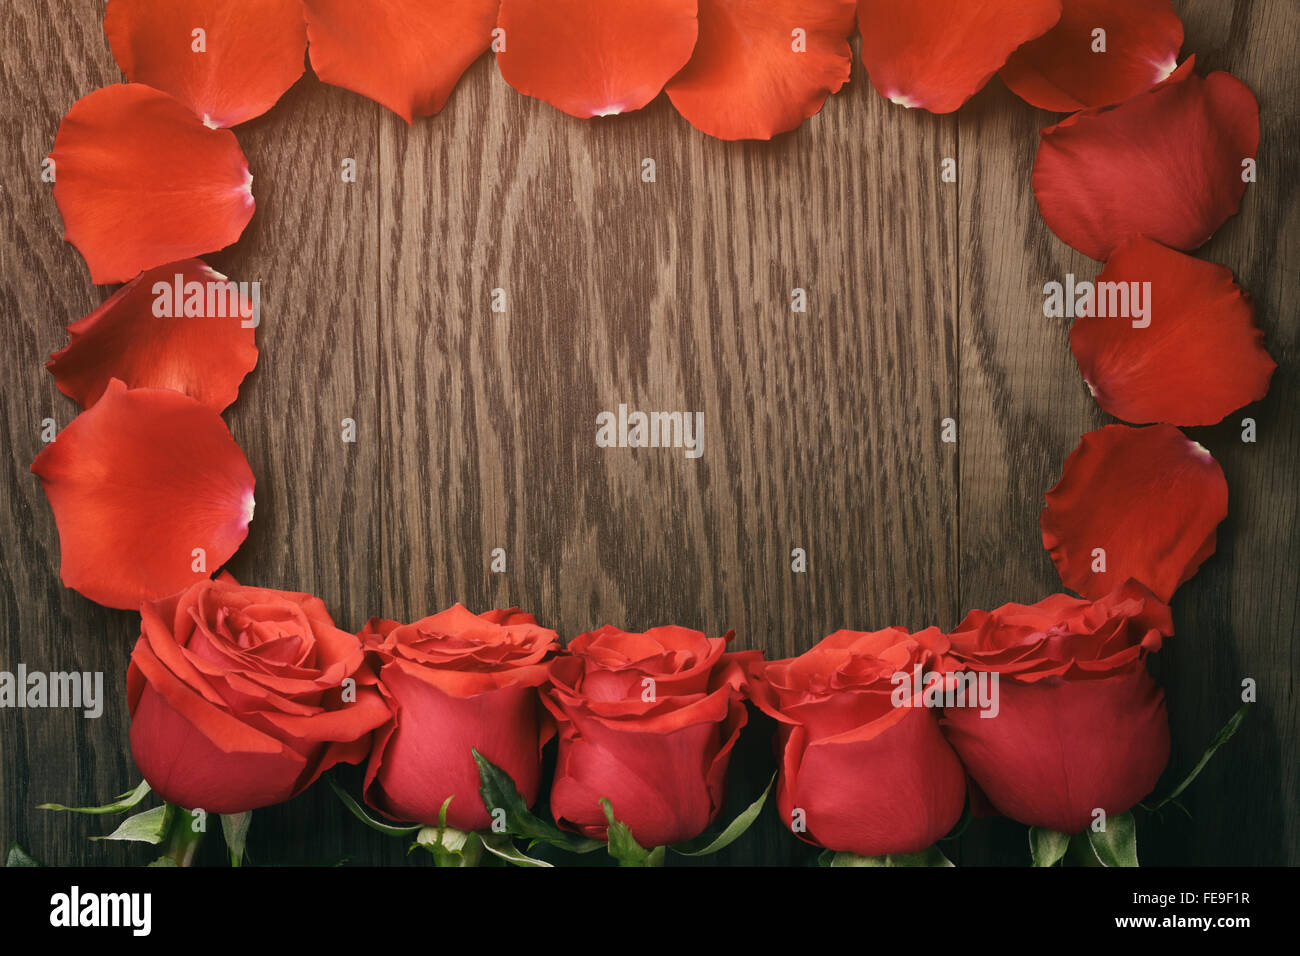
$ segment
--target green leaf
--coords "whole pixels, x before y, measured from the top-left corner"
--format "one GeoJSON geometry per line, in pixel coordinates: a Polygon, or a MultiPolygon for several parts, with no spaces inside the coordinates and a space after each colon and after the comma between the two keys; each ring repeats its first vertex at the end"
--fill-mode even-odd
{"type": "Polygon", "coordinates": [[[94,840],[114,840],[144,842],[155,845],[161,844],[168,835],[175,809],[170,803],[127,817],[114,832],[105,836],[90,837],[94,840]]]}
{"type": "Polygon", "coordinates": [[[479,836],[485,849],[501,859],[513,865],[523,867],[535,867],[552,868],[553,864],[527,855],[518,849],[508,834],[501,833],[479,832],[479,836]]]}
{"type": "Polygon", "coordinates": [[[251,823],[252,811],[247,811],[239,814],[229,815],[221,814],[221,821],[223,833],[232,867],[241,867],[245,851],[247,836],[251,823]]]}
{"type": "Polygon", "coordinates": [[[1070,835],[1039,827],[1030,827],[1029,832],[1029,843],[1033,867],[1053,867],[1064,858],[1070,846],[1070,835]]]}
{"type": "Polygon", "coordinates": [[[832,867],[950,867],[954,866],[936,846],[932,846],[926,850],[909,854],[892,854],[881,856],[869,857],[843,852],[837,852],[829,864],[832,867]]]}
{"type": "Polygon", "coordinates": [[[376,831],[392,836],[401,836],[421,830],[422,824],[404,825],[393,825],[384,823],[372,817],[331,777],[327,777],[327,781],[334,792],[355,817],[376,831]]]}
{"type": "Polygon", "coordinates": [[[150,792],[150,788],[147,782],[142,781],[136,788],[118,797],[111,803],[102,806],[92,807],[70,807],[59,804],[49,803],[39,805],[37,809],[56,811],[64,811],[87,814],[106,814],[123,812],[137,806],[150,792]]]}
{"type": "Polygon", "coordinates": [[[1197,777],[1217,751],[1221,747],[1235,734],[1243,722],[1253,703],[1247,702],[1240,707],[1220,730],[1192,770],[1172,792],[1149,809],[1156,810],[1171,802],[1183,809],[1180,805],[1176,804],[1177,799],[1197,777]]]}
{"type": "Polygon", "coordinates": [[[40,867],[42,864],[23,850],[16,841],[10,844],[5,865],[7,867],[40,867]]]}
{"type": "Polygon", "coordinates": [[[837,851],[826,849],[819,854],[817,862],[819,867],[828,867],[832,866],[837,851]]]}
{"type": "Polygon", "coordinates": [[[1120,815],[1109,817],[1106,822],[1106,830],[1099,832],[1090,828],[1086,833],[1089,844],[1103,865],[1109,867],[1138,867],[1135,823],[1131,811],[1120,815]]]}
{"type": "Polygon", "coordinates": [[[600,802],[607,821],[608,852],[617,862],[620,867],[657,867],[663,865],[665,857],[665,847],[661,846],[646,850],[636,841],[630,829],[623,823],[614,817],[612,806],[609,800],[602,798],[600,802]]]}
{"type": "Polygon", "coordinates": [[[178,863],[171,857],[167,856],[163,856],[147,865],[147,868],[164,867],[178,867],[178,863]]]}
{"type": "Polygon", "coordinates": [[[706,836],[674,846],[673,850],[682,855],[692,857],[701,857],[718,852],[736,840],[749,828],[760,813],[776,778],[775,773],[760,796],[728,825],[722,832],[712,839],[706,836]]]}
{"type": "Polygon", "coordinates": [[[509,775],[486,759],[475,749],[472,753],[478,767],[480,778],[480,792],[485,806],[494,817],[497,810],[504,810],[506,831],[514,835],[536,842],[546,843],[574,853],[585,853],[605,847],[602,841],[583,838],[566,832],[532,813],[509,775]]]}

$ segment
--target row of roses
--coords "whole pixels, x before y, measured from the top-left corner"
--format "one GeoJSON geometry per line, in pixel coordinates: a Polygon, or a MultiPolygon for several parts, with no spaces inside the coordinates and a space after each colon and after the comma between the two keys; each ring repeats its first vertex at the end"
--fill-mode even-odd
{"type": "Polygon", "coordinates": [[[721,813],[730,752],[747,720],[746,698],[775,721],[781,820],[805,841],[865,857],[919,853],[950,833],[968,802],[976,814],[998,814],[1067,836],[1124,813],[1153,789],[1169,757],[1169,733],[1164,698],[1144,662],[1173,631],[1168,608],[1135,581],[1094,602],[1057,594],[1035,604],[972,612],[955,630],[837,631],[797,658],[767,662],[759,651],[727,651],[729,639],[670,625],[635,634],[608,627],[577,636],[562,650],[556,633],[517,609],[474,614],[459,605],[410,624],[373,618],[357,636],[338,629],[319,598],[243,586],[224,576],[142,609],[142,630],[128,674],[131,754],[149,786],[172,805],[234,815],[292,798],[337,763],[365,763],[363,802],[388,819],[474,832],[493,829],[503,808],[485,805],[476,753],[507,775],[528,806],[541,792],[541,747],[556,734],[559,748],[548,804],[560,827],[603,842],[615,817],[643,848],[680,844],[700,836],[721,813]],[[951,705],[960,675],[995,675],[993,709],[951,705]]]}

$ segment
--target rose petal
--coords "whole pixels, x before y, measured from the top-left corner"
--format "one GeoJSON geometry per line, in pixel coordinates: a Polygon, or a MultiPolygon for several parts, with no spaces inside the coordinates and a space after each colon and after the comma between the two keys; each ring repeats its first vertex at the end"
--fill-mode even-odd
{"type": "Polygon", "coordinates": [[[895,103],[911,108],[919,106],[937,114],[956,110],[986,84],[1018,46],[1047,32],[1061,17],[1061,0],[925,0],[858,0],[858,21],[862,36],[862,59],[878,92],[895,103]]]}
{"type": "Polygon", "coordinates": [[[747,716],[744,706],[732,695],[719,691],[717,719],[684,724],[674,728],[653,729],[634,721],[622,726],[573,711],[555,713],[561,727],[561,741],[550,805],[557,820],[594,838],[605,838],[607,825],[599,800],[609,799],[616,819],[627,825],[640,845],[648,848],[690,840],[701,834],[722,808],[725,771],[737,735],[747,716]]]}
{"type": "Polygon", "coordinates": [[[75,103],[61,123],[50,158],[54,161],[56,181],[52,191],[65,225],[65,238],[82,252],[96,284],[127,281],[144,270],[223,248],[238,240],[255,209],[247,160],[230,131],[209,129],[183,105],[166,94],[140,84],[120,84],[95,91],[75,103]]]}
{"type": "Polygon", "coordinates": [[[689,62],[698,33],[697,0],[641,0],[635,3],[611,3],[606,0],[502,0],[498,22],[504,32],[504,48],[497,55],[502,77],[519,92],[541,99],[565,112],[581,118],[611,115],[640,109],[656,97],[670,78],[689,62]]]}
{"type": "Polygon", "coordinates": [[[117,63],[131,82],[146,84],[172,95],[212,127],[230,127],[267,112],[305,71],[306,32],[300,0],[260,0],[251,4],[243,0],[109,0],[103,25],[117,63]]]}
{"type": "Polygon", "coordinates": [[[1033,684],[1001,683],[997,717],[986,719],[974,708],[949,709],[942,720],[943,732],[995,810],[1019,822],[1068,834],[1080,833],[1093,821],[1096,808],[1112,815],[1124,813],[1153,790],[1169,758],[1170,738],[1164,695],[1142,666],[1104,680],[1078,681],[1051,680],[1033,684]]]}
{"type": "Polygon", "coordinates": [[[855,0],[699,0],[699,40],[690,63],[665,88],[675,107],[692,125],[706,134],[727,140],[766,139],[795,128],[820,110],[828,95],[839,90],[850,78],[852,52],[847,40],[855,25],[855,0]]]}
{"type": "Polygon", "coordinates": [[[540,734],[536,691],[519,685],[462,698],[446,694],[434,686],[414,678],[410,672],[388,665],[381,672],[382,686],[392,705],[395,725],[381,734],[372,752],[364,789],[367,803],[390,817],[436,825],[444,800],[454,797],[447,811],[447,825],[468,831],[487,827],[492,821],[479,793],[479,776],[472,753],[474,748],[510,776],[529,805],[535,800],[540,784],[540,734]]]}
{"type": "Polygon", "coordinates": [[[1047,494],[1041,518],[1043,541],[1065,585],[1090,598],[1099,599],[1131,577],[1139,580],[1165,603],[1215,550],[1216,527],[1227,515],[1227,487],[1223,472],[1210,453],[1171,426],[1162,424],[1139,429],[1116,424],[1086,434],[1067,460],[1060,481],[1047,494]],[[1095,549],[1105,550],[1103,569],[1095,549]]]}
{"type": "MultiPolygon", "coordinates": [[[[1233,411],[1265,396],[1276,364],[1263,347],[1263,332],[1254,325],[1254,304],[1234,282],[1230,269],[1185,255],[1141,236],[1120,244],[1097,279],[1099,291],[1103,283],[1118,283],[1132,291],[1134,283],[1149,283],[1147,327],[1137,327],[1127,318],[1093,316],[1076,319],[1070,331],[1071,348],[1100,406],[1115,417],[1134,423],[1163,422],[1186,426],[1215,424],[1233,411]]],[[[1098,291],[1094,313],[1108,299],[1098,291]]]]}
{"type": "Polygon", "coordinates": [[[885,732],[810,741],[798,758],[798,769],[790,780],[792,803],[806,812],[807,838],[825,847],[868,856],[922,851],[951,830],[961,816],[965,795],[965,774],[957,757],[943,737],[934,714],[924,708],[899,708],[902,716],[885,732]]]}
{"type": "Polygon", "coordinates": [[[1170,0],[1064,0],[1061,20],[1049,32],[1013,51],[999,75],[1011,90],[1035,107],[1058,112],[1067,112],[1119,103],[1148,90],[1174,73],[1184,34],[1182,24],[1170,0]],[[1093,31],[1104,30],[1105,51],[1093,50],[1099,39],[1093,31]]]}
{"type": "Polygon", "coordinates": [[[359,93],[377,102],[411,122],[414,116],[428,116],[440,112],[465,70],[489,47],[497,11],[497,0],[372,0],[363,4],[353,0],[304,0],[311,64],[321,81],[359,93]]]}
{"type": "Polygon", "coordinates": [[[236,294],[228,316],[219,315],[221,303],[231,304],[225,297],[209,311],[205,284],[226,280],[199,260],[192,259],[153,269],[128,283],[90,314],[69,326],[70,342],[46,363],[60,390],[86,408],[94,404],[113,377],[133,388],[148,387],[167,388],[186,393],[219,413],[236,399],[240,383],[256,365],[258,353],[252,327],[245,327],[238,308],[247,301],[236,294]],[[155,317],[160,282],[171,292],[179,275],[182,290],[190,282],[204,283],[205,292],[198,316],[155,317]]]}
{"type": "Polygon", "coordinates": [[[40,477],[59,529],[64,584],[108,607],[130,609],[177,592],[219,568],[243,543],[253,511],[254,478],[242,453],[219,416],[190,397],[166,389],[128,389],[114,379],[96,404],[72,421],[38,456],[30,469],[40,477]],[[207,570],[194,570],[196,549],[202,548],[207,570]]]}
{"type": "Polygon", "coordinates": [[[1202,245],[1239,208],[1246,186],[1243,162],[1255,158],[1259,141],[1258,103],[1248,87],[1227,73],[1215,72],[1202,79],[1192,71],[1189,59],[1169,81],[1114,108],[1081,112],[1042,132],[1033,174],[1033,190],[1045,222],[1065,243],[1097,260],[1104,260],[1123,240],[1140,233],[1177,249],[1190,250],[1202,245]]]}

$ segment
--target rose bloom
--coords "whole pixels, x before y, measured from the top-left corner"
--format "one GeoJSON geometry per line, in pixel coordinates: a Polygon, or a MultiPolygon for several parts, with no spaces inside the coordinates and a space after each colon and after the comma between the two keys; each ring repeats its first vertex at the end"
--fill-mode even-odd
{"type": "Polygon", "coordinates": [[[981,718],[975,711],[948,711],[943,730],[977,784],[997,812],[1026,824],[1075,835],[1089,826],[1098,807],[1110,815],[1124,813],[1153,789],[1167,762],[1171,745],[1164,696],[1146,670],[1145,659],[1173,631],[1169,609],[1140,584],[1131,580],[1095,603],[1059,593],[1033,605],[1008,604],[992,612],[973,611],[950,636],[953,658],[971,670],[998,673],[1000,705],[996,718],[981,718]]]}
{"type": "Polygon", "coordinates": [[[897,694],[896,674],[942,672],[948,642],[936,627],[914,634],[899,626],[875,632],[837,631],[797,658],[769,662],[753,672],[750,696],[760,708],[778,721],[777,746],[780,763],[778,807],[785,825],[806,841],[828,848],[866,856],[918,852],[929,847],[951,830],[961,816],[965,799],[965,775],[955,753],[941,735],[936,711],[922,706],[923,685],[897,694]]]}
{"type": "Polygon", "coordinates": [[[643,633],[629,633],[608,626],[572,639],[565,656],[556,661],[552,685],[543,698],[559,727],[559,752],[550,801],[555,820],[592,838],[605,839],[608,825],[600,801],[609,799],[615,818],[628,826],[637,842],[648,849],[696,838],[718,815],[724,800],[726,771],[732,749],[748,717],[742,697],[745,661],[758,661],[758,652],[724,653],[732,634],[717,638],[677,626],[657,627],[643,633]]]}
{"type": "Polygon", "coordinates": [[[322,601],[309,595],[242,586],[227,578],[199,582],[178,595],[141,607],[142,633],[132,653],[128,674],[128,701],[131,714],[130,741],[134,762],[152,789],[173,805],[231,815],[287,800],[303,790],[336,762],[359,763],[369,751],[371,731],[389,719],[357,637],[336,627],[322,601]]]}
{"type": "Polygon", "coordinates": [[[552,731],[538,703],[538,688],[549,679],[549,657],[559,646],[556,632],[539,626],[533,617],[516,609],[490,611],[477,616],[459,604],[409,625],[374,618],[362,632],[362,639],[378,664],[380,687],[393,712],[392,722],[377,733],[365,780],[365,800],[374,808],[394,819],[437,825],[442,804],[451,796],[446,823],[460,830],[483,829],[492,820],[479,792],[479,775],[473,749],[511,776],[528,805],[536,799],[540,781],[540,748],[552,731]]]}

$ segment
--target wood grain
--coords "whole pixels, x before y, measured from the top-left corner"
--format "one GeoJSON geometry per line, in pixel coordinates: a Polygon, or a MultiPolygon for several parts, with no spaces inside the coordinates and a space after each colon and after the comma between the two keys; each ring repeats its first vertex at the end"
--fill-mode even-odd
{"type": "MultiPolygon", "coordinates": [[[[517,603],[567,638],[607,622],[635,629],[672,622],[722,634],[775,657],[797,654],[837,627],[952,626],[968,608],[1042,597],[1060,585],[1037,539],[1037,511],[1079,435],[1103,422],[1068,352],[1068,328],[1041,318],[1041,284],[1097,268],[1057,240],[1039,219],[1028,181],[1039,128],[1049,122],[994,83],[956,116],[897,109],[874,93],[859,62],[849,87],[797,132],[769,144],[722,144],[692,130],[663,98],[634,115],[583,123],[513,92],[487,57],[473,66],[441,116],[410,125],[355,95],[304,78],[269,115],[236,130],[254,169],[258,212],[243,240],[212,262],[234,278],[264,282],[260,364],[227,417],[259,480],[254,531],[230,567],[242,581],[319,593],[344,627],[358,628],[371,613],[408,621],[458,601],[476,610],[517,603]],[[596,415],[618,408],[705,413],[704,453],[596,447],[596,415]],[[940,181],[942,160],[958,160],[958,183],[940,181]],[[791,549],[807,550],[807,573],[791,572],[791,549]],[[957,444],[940,441],[942,419],[957,421],[957,444]],[[791,311],[792,289],[807,290],[808,312],[791,311]],[[358,182],[342,182],[339,163],[356,159],[358,182]],[[492,549],[506,550],[506,573],[490,571],[492,549]],[[341,441],[342,419],[356,420],[357,442],[341,441]],[[506,313],[492,312],[492,290],[505,289],[506,313]],[[656,182],[641,181],[643,159],[655,160],[656,182]]],[[[1174,724],[1173,774],[1185,769],[1233,707],[1241,676],[1259,680],[1262,706],[1188,796],[1194,822],[1171,820],[1143,837],[1145,862],[1300,862],[1293,641],[1298,616],[1296,330],[1296,104],[1297,10],[1286,2],[1196,2],[1179,4],[1201,67],[1231,69],[1258,93],[1265,118],[1259,177],[1242,210],[1201,254],[1231,267],[1254,297],[1279,369],[1269,397],[1255,409],[1261,442],[1242,446],[1232,423],[1198,436],[1223,461],[1233,500],[1217,556],[1176,597],[1179,633],[1159,661],[1174,724]]],[[[12,0],[0,13],[6,103],[0,111],[0,264],[6,387],[0,399],[0,432],[8,443],[0,505],[0,666],[99,669],[119,689],[137,623],[60,587],[55,526],[28,464],[39,450],[42,417],[65,424],[77,411],[40,367],[71,322],[103,299],[70,246],[38,169],[62,115],[81,94],[120,79],[96,17],[74,0],[12,0]]],[[[34,811],[40,801],[95,803],[133,785],[124,699],[116,692],[98,722],[63,711],[0,711],[0,834],[50,862],[138,863],[140,853],[87,840],[104,822],[34,811]]],[[[352,822],[320,787],[286,806],[257,813],[251,852],[264,862],[402,862],[405,848],[352,822]]],[[[811,855],[770,816],[717,862],[806,862],[811,855]]],[[[1023,827],[982,821],[961,844],[962,863],[1022,862],[1023,827]]],[[[772,772],[765,720],[745,734],[734,767],[733,803],[748,800],[772,772]]]]}

